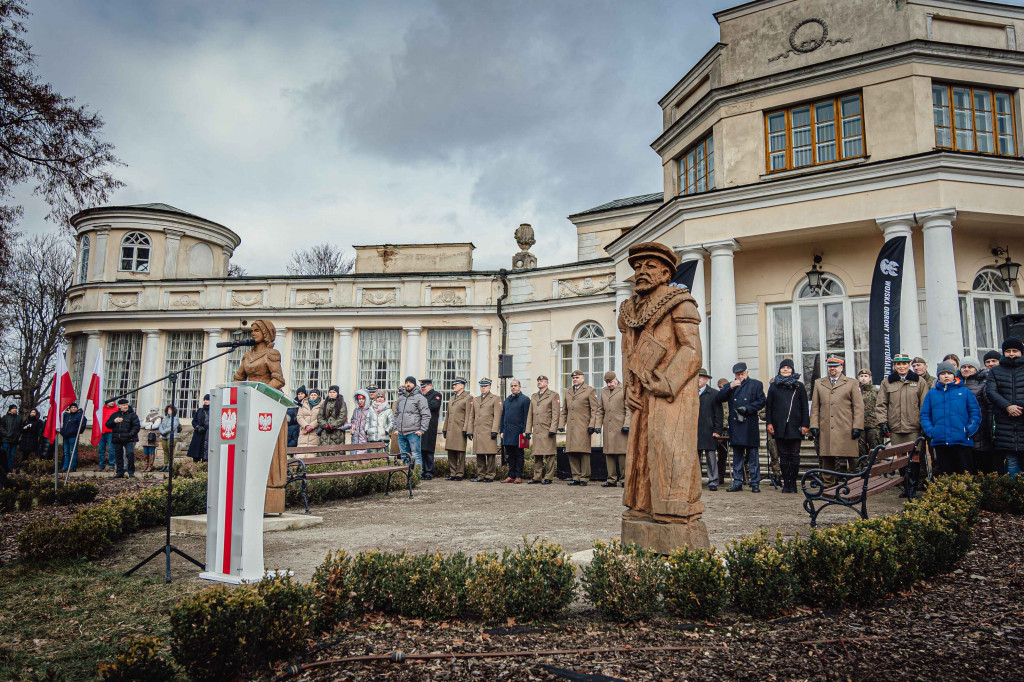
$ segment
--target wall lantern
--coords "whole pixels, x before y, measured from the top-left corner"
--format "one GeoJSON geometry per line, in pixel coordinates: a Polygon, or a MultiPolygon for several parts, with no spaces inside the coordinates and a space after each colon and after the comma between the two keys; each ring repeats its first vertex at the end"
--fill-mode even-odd
{"type": "Polygon", "coordinates": [[[806,274],[809,289],[813,295],[819,294],[822,289],[822,270],[820,264],[822,260],[821,255],[816,254],[813,259],[813,263],[811,269],[806,274]]]}
{"type": "Polygon", "coordinates": [[[1012,284],[1017,279],[1021,265],[1012,261],[1007,248],[1000,247],[996,247],[991,250],[992,255],[997,257],[1005,256],[1005,262],[997,264],[997,268],[1008,289],[1012,289],[1012,284]]]}

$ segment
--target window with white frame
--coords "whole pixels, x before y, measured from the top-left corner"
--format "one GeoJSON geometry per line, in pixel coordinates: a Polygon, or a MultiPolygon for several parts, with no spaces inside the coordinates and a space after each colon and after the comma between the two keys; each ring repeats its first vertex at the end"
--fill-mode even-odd
{"type": "MultiPolygon", "coordinates": [[[[793,359],[810,394],[814,380],[824,375],[825,362],[830,354],[845,359],[844,374],[855,377],[858,367],[870,367],[869,350],[869,303],[866,297],[854,299],[849,298],[841,281],[832,275],[823,274],[821,290],[813,292],[805,281],[798,289],[793,302],[769,306],[769,320],[772,366],[765,374],[773,376],[780,362],[786,358],[793,359]]],[[[882,378],[874,377],[878,383],[882,378]]]]}
{"type": "Polygon", "coordinates": [[[81,397],[88,388],[84,383],[85,359],[87,343],[87,336],[83,334],[75,337],[72,343],[72,352],[71,375],[72,383],[78,395],[81,397]]]}
{"type": "Polygon", "coordinates": [[[91,246],[90,236],[84,235],[81,240],[79,259],[78,278],[77,283],[81,284],[87,282],[89,261],[91,246]]]}
{"type": "Polygon", "coordinates": [[[141,232],[131,232],[122,237],[119,264],[119,271],[146,273],[150,272],[150,260],[151,242],[149,237],[141,232]]]}
{"type": "MultiPolygon", "coordinates": [[[[106,336],[106,347],[104,359],[104,400],[120,395],[139,386],[143,335],[139,332],[108,332],[106,336]]],[[[135,408],[137,394],[132,394],[126,398],[135,408]]]]}
{"type": "MultiPolygon", "coordinates": [[[[200,331],[168,332],[165,359],[164,375],[177,371],[203,360],[205,334],[200,331]]],[[[201,365],[192,368],[178,375],[175,405],[178,409],[178,417],[183,420],[190,418],[200,406],[203,393],[201,382],[201,365]]],[[[164,405],[171,404],[171,385],[169,381],[164,381],[164,405]]]]}
{"type": "MultiPolygon", "coordinates": [[[[316,388],[325,393],[330,385],[334,383],[332,376],[333,352],[333,332],[329,330],[294,330],[292,338],[291,385],[294,389],[304,385],[309,389],[316,388]]],[[[343,393],[350,391],[353,387],[340,387],[343,393]]]]}
{"type": "Polygon", "coordinates": [[[445,419],[448,402],[453,395],[452,382],[456,377],[462,377],[471,383],[470,371],[471,351],[471,329],[427,329],[427,376],[434,381],[434,389],[442,394],[443,398],[440,419],[445,419]]]}
{"type": "MultiPolygon", "coordinates": [[[[226,367],[225,382],[234,382],[234,376],[240,366],[243,357],[248,348],[243,346],[232,349],[231,353],[226,358],[226,367]]],[[[247,339],[250,335],[249,329],[239,329],[231,332],[230,337],[230,341],[235,342],[247,339]]]]}
{"type": "MultiPolygon", "coordinates": [[[[977,274],[972,284],[972,291],[959,297],[964,353],[980,358],[990,350],[999,350],[1003,341],[1002,324],[1002,317],[1017,311],[1016,296],[995,268],[985,268],[977,274]]],[[[942,349],[941,354],[949,352],[942,349]]]]}
{"type": "Polygon", "coordinates": [[[578,328],[573,341],[560,343],[560,380],[562,390],[572,385],[571,372],[577,368],[584,373],[585,383],[596,388],[600,392],[604,386],[603,374],[614,367],[615,340],[606,337],[603,328],[597,322],[587,322],[578,328]]]}
{"type": "Polygon", "coordinates": [[[397,399],[400,379],[401,345],[401,330],[393,329],[360,329],[359,334],[359,353],[358,358],[359,388],[365,389],[370,386],[377,386],[383,390],[389,403],[397,399]]]}

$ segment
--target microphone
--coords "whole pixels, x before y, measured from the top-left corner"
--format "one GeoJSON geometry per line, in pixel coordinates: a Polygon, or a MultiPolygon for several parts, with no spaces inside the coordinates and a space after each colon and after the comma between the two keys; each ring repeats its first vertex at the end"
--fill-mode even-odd
{"type": "Polygon", "coordinates": [[[246,340],[227,341],[215,343],[217,348],[227,348],[248,347],[252,347],[256,345],[256,342],[252,339],[244,339],[246,340]]]}

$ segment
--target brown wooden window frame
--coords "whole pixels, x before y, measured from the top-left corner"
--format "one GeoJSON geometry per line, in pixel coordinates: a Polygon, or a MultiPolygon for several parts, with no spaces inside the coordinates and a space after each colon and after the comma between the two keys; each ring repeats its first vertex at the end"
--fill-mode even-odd
{"type": "Polygon", "coordinates": [[[858,92],[849,92],[835,96],[807,101],[783,108],[766,111],[764,121],[765,167],[768,174],[812,168],[867,156],[867,137],[862,93],[858,92]],[[794,130],[794,112],[798,112],[807,108],[807,123],[795,126],[800,129],[807,129],[809,143],[797,145],[794,130]],[[810,155],[810,162],[799,165],[794,164],[794,149],[807,150],[810,155]],[[855,98],[857,103],[857,113],[844,115],[843,104],[855,98]],[[846,154],[846,144],[860,139],[860,153],[846,154]],[[834,154],[832,158],[821,160],[818,155],[831,143],[834,154]],[[846,133],[847,122],[859,121],[859,133],[846,133]],[[785,145],[772,150],[772,140],[781,134],[785,145]],[[830,123],[832,134],[831,139],[818,140],[830,123]],[[772,159],[781,154],[782,167],[772,168],[772,159]],[[831,119],[819,119],[819,112],[830,109],[831,119]],[[783,128],[772,129],[773,123],[782,120],[783,128]]]}
{"type": "Polygon", "coordinates": [[[702,193],[715,188],[714,133],[710,132],[686,150],[677,160],[677,171],[678,195],[689,195],[702,193]],[[690,182],[690,174],[691,170],[693,182],[690,182]]]}
{"type": "Polygon", "coordinates": [[[936,148],[991,156],[1014,157],[1018,156],[1016,109],[1013,91],[995,88],[943,82],[932,82],[932,95],[933,123],[936,148]],[[978,151],[979,124],[984,114],[989,114],[989,129],[979,132],[991,134],[992,151],[978,151]],[[977,94],[988,94],[990,108],[986,110],[978,108],[977,94]],[[1012,138],[1013,148],[1008,154],[1000,151],[1001,138],[1012,138]],[[958,91],[968,93],[968,107],[957,106],[956,95],[958,91]],[[1000,132],[999,127],[1000,118],[1009,115],[1009,134],[1000,132]],[[957,125],[957,117],[959,112],[964,112],[970,125],[969,129],[957,125]],[[1009,110],[1000,112],[998,108],[999,97],[1004,97],[1009,106],[1009,110]],[[945,92],[945,102],[936,101],[936,92],[945,92]],[[965,138],[960,137],[961,133],[970,134],[970,146],[964,144],[965,138]],[[948,137],[948,143],[944,144],[940,136],[942,130],[948,137]],[[940,112],[944,112],[943,120],[938,119],[940,112]]]}

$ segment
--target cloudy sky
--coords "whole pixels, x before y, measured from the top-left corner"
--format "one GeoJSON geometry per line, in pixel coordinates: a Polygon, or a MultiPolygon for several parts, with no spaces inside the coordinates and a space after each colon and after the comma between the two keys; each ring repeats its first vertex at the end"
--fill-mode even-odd
{"type": "MultiPolygon", "coordinates": [[[[712,12],[737,3],[726,0],[513,0],[234,1],[30,0],[29,34],[42,78],[103,115],[106,136],[126,165],[118,175],[128,184],[112,198],[115,203],[165,202],[228,226],[243,237],[234,259],[252,274],[282,273],[291,250],[326,240],[345,246],[391,242],[473,241],[478,268],[507,267],[516,248],[511,234],[521,221],[535,225],[541,266],[575,259],[575,233],[566,216],[616,198],[662,190],[660,161],[649,145],[662,129],[658,100],[718,39],[712,12]]],[[[41,222],[45,208],[26,200],[25,232],[53,229],[41,222]]]]}

